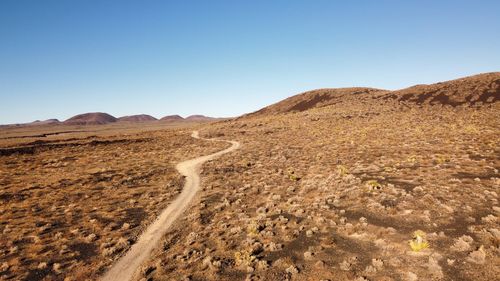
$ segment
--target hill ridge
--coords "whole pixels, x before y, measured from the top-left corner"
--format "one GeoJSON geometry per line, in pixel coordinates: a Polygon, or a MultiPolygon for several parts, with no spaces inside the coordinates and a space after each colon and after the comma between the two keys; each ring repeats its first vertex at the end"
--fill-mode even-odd
{"type": "Polygon", "coordinates": [[[371,100],[376,100],[385,101],[390,100],[410,105],[446,105],[454,107],[459,106],[475,106],[494,103],[500,100],[500,72],[489,72],[431,84],[420,84],[393,91],[367,87],[325,88],[317,89],[300,93],[292,96],[251,113],[241,116],[244,117],[300,112],[344,102],[367,102],[371,100]]]}

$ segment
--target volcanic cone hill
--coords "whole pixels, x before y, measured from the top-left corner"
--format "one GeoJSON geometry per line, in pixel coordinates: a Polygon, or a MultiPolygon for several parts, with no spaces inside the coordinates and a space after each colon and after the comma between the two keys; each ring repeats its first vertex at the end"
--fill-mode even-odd
{"type": "Polygon", "coordinates": [[[90,113],[80,114],[70,118],[65,121],[64,120],[64,124],[79,125],[96,125],[112,123],[117,121],[118,119],[106,113],[94,112],[96,113],[90,113]]]}
{"type": "Polygon", "coordinates": [[[190,115],[192,116],[188,116],[185,120],[190,121],[208,121],[215,120],[216,118],[204,116],[205,115],[190,115]]]}
{"type": "Polygon", "coordinates": [[[183,121],[184,119],[184,118],[178,115],[170,115],[166,116],[160,119],[160,121],[183,121]]]}
{"type": "Polygon", "coordinates": [[[122,122],[144,122],[155,121],[159,120],[152,116],[144,114],[139,114],[141,115],[134,115],[119,117],[117,120],[117,121],[122,122]]]}

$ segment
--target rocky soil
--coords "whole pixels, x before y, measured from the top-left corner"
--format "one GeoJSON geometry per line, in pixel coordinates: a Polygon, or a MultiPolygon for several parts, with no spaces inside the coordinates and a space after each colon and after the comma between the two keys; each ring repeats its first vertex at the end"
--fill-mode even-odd
{"type": "MultiPolygon", "coordinates": [[[[496,280],[500,274],[500,207],[498,200],[500,189],[500,74],[496,72],[430,85],[420,85],[397,91],[389,91],[365,88],[323,89],[298,95],[243,117],[197,126],[203,137],[239,141],[241,149],[204,164],[201,172],[202,188],[186,213],[163,238],[162,244],[142,267],[140,280],[354,280],[358,281],[421,280],[496,280]]],[[[113,127],[100,137],[76,127],[67,132],[52,132],[41,140],[29,136],[18,139],[10,132],[1,138],[0,159],[0,280],[94,280],[134,243],[142,230],[179,192],[183,179],[173,170],[176,162],[220,150],[227,145],[192,139],[189,130],[173,127],[167,130],[113,133],[113,127]]]]}
{"type": "Polygon", "coordinates": [[[142,231],[180,191],[183,185],[183,179],[174,168],[177,162],[224,148],[226,144],[210,143],[190,138],[191,130],[164,131],[122,135],[118,130],[111,136],[92,136],[92,132],[82,139],[69,135],[64,139],[31,141],[27,144],[22,137],[15,146],[12,138],[0,150],[0,280],[93,280],[132,245],[142,231]]]}
{"type": "Polygon", "coordinates": [[[163,245],[143,268],[144,280],[438,280],[494,280],[500,273],[500,238],[498,194],[500,190],[500,147],[497,140],[500,130],[499,103],[479,108],[467,107],[406,105],[390,98],[369,105],[357,102],[326,106],[295,113],[239,119],[210,126],[203,131],[205,136],[236,140],[242,143],[241,149],[231,155],[205,165],[202,174],[204,188],[190,213],[166,236],[163,245]]]}

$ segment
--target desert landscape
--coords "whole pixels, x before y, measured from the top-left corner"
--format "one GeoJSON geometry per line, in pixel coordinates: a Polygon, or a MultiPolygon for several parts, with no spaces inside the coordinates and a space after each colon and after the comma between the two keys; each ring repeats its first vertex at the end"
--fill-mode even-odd
{"type": "Polygon", "coordinates": [[[216,143],[207,144],[190,136],[191,131],[180,125],[151,124],[150,126],[128,124],[119,126],[93,125],[83,127],[57,126],[24,128],[19,132],[6,130],[2,133],[1,164],[1,238],[1,280],[25,280],[64,279],[63,276],[71,276],[76,280],[87,278],[94,279],[118,256],[127,250],[141,232],[182,189],[183,177],[175,171],[176,162],[224,148],[224,144],[216,143]],[[40,136],[40,131],[45,131],[46,136],[40,136]],[[177,129],[164,130],[172,126],[177,129]]]}
{"type": "Polygon", "coordinates": [[[0,280],[368,280],[372,281],[407,280],[496,280],[500,274],[500,206],[497,199],[500,188],[500,71],[393,91],[370,88],[318,89],[296,95],[251,113],[234,118],[218,119],[195,115],[188,118],[172,115],[158,119],[147,115],[115,117],[105,113],[81,114],[65,121],[51,120],[0,128],[0,280]]]}

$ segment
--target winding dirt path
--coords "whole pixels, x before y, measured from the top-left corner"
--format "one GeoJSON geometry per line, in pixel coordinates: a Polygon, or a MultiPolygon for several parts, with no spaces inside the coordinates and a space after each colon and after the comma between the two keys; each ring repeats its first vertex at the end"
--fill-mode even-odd
{"type": "MultiPolygon", "coordinates": [[[[231,141],[208,139],[203,140],[230,142],[232,146],[216,153],[196,158],[179,163],[176,168],[181,174],[185,176],[185,184],[183,190],[174,201],[169,204],[167,208],[163,210],[159,217],[140,235],[137,241],[124,256],[119,259],[101,279],[103,281],[125,281],[132,280],[135,276],[141,264],[146,260],[176,219],[184,212],[197,192],[200,188],[200,182],[199,171],[202,164],[207,161],[240,148],[240,143],[235,141],[231,141]]],[[[198,131],[194,131],[191,137],[200,139],[198,131]]]]}

